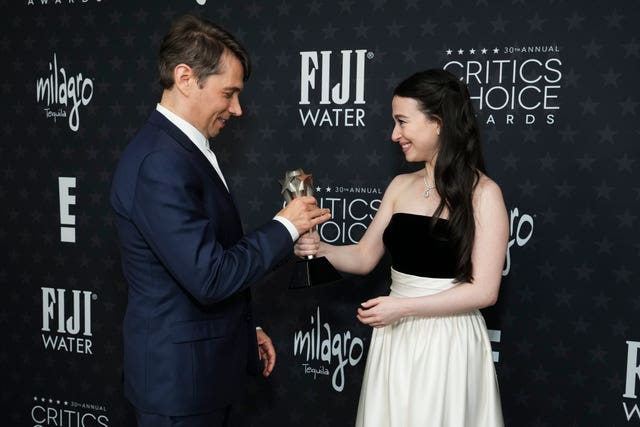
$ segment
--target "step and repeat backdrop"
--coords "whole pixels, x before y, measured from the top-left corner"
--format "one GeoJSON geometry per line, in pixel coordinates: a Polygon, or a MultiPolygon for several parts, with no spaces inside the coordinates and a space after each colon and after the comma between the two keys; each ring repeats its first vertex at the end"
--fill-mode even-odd
{"type": "MultiPolygon", "coordinates": [[[[318,203],[333,210],[333,219],[319,229],[324,240],[338,244],[356,243],[368,226],[392,177],[421,166],[406,164],[397,144],[391,142],[391,91],[400,80],[419,70],[437,67],[449,70],[468,83],[481,125],[489,175],[502,186],[510,217],[510,236],[499,303],[486,311],[507,426],[640,426],[640,339],[639,236],[640,44],[638,3],[619,0],[606,2],[449,0],[292,1],[198,0],[164,1],[69,0],[1,0],[0,163],[0,335],[0,424],[4,426],[133,427],[133,409],[123,397],[121,323],[127,299],[108,196],[112,172],[122,149],[146,120],[161,95],[156,72],[156,50],[173,17],[186,13],[199,14],[230,29],[250,50],[255,69],[241,96],[245,115],[231,122],[212,143],[238,203],[247,232],[268,220],[282,205],[279,181],[287,170],[301,168],[312,174],[318,203]]],[[[273,376],[252,380],[246,399],[233,410],[234,426],[352,426],[371,332],[354,318],[359,302],[389,292],[389,261],[386,257],[368,277],[346,276],[339,283],[308,289],[289,290],[290,263],[254,287],[255,311],[279,351],[273,376]]]]}

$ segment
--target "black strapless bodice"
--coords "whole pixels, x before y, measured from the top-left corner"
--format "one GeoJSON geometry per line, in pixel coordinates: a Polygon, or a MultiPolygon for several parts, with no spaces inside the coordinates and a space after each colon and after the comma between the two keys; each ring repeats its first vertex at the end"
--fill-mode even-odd
{"type": "Polygon", "coordinates": [[[455,274],[455,250],[450,241],[450,231],[447,220],[438,218],[432,226],[432,217],[405,213],[394,213],[383,235],[383,241],[391,256],[393,268],[400,272],[417,276],[439,278],[453,278],[455,274]]]}

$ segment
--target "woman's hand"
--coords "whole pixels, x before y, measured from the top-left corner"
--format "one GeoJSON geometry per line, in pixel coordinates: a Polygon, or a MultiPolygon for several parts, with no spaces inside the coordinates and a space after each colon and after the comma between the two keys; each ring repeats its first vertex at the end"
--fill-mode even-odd
{"type": "Polygon", "coordinates": [[[363,302],[358,310],[357,318],[363,323],[377,328],[386,326],[395,322],[405,316],[404,311],[406,301],[402,298],[398,298],[389,296],[382,296],[363,302]]]}
{"type": "Polygon", "coordinates": [[[319,250],[320,244],[320,238],[319,234],[316,229],[315,231],[309,232],[302,235],[299,238],[295,243],[294,248],[294,252],[296,256],[301,257],[306,257],[310,255],[315,256],[319,250]]]}

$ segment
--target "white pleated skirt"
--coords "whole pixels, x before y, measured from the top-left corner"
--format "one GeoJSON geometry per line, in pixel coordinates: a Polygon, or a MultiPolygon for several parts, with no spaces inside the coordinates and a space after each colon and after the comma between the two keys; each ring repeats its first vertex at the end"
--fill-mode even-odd
{"type": "MultiPolygon", "coordinates": [[[[438,317],[408,317],[382,328],[373,329],[359,402],[356,427],[489,427],[504,426],[498,385],[485,320],[477,309],[468,313],[438,317]]],[[[415,297],[435,294],[457,285],[450,279],[425,278],[406,274],[391,269],[392,282],[390,295],[397,297],[415,297]]]]}

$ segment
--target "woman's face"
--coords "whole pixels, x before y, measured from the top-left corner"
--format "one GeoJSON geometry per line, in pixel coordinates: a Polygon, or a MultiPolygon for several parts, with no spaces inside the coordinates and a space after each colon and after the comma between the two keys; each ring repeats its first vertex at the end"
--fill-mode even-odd
{"type": "Polygon", "coordinates": [[[400,145],[407,161],[412,162],[432,161],[438,152],[439,144],[440,121],[428,118],[424,113],[420,111],[418,101],[412,98],[394,96],[392,103],[392,113],[395,125],[392,134],[392,140],[400,145]]]}

